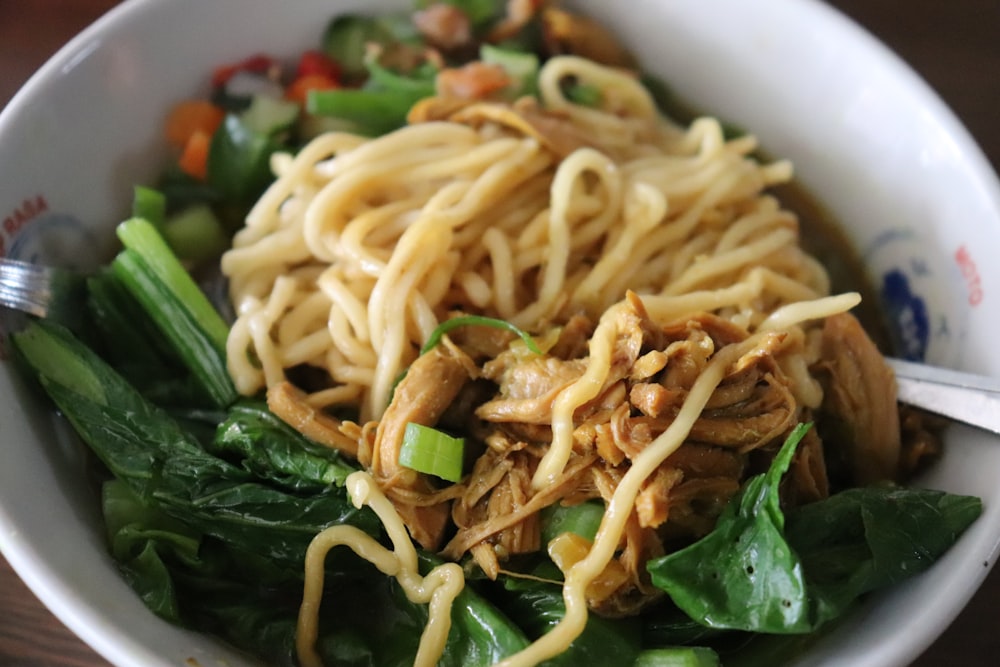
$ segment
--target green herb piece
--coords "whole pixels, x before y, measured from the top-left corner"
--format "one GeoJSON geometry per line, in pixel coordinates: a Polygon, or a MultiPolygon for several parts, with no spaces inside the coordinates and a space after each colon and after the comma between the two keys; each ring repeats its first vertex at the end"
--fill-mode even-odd
{"type": "Polygon", "coordinates": [[[536,54],[517,50],[499,47],[485,43],[480,47],[480,58],[485,63],[499,65],[513,81],[506,90],[511,98],[516,98],[526,95],[533,95],[537,93],[537,77],[539,69],[539,59],[536,54]]]}
{"type": "Polygon", "coordinates": [[[466,315],[449,319],[439,324],[437,328],[433,331],[421,349],[419,354],[423,354],[437,346],[443,336],[454,329],[465,326],[485,326],[509,331],[520,337],[530,351],[536,354],[541,354],[541,351],[530,334],[525,332],[509,322],[495,318],[473,315],[466,315]]]}
{"type": "Polygon", "coordinates": [[[133,192],[132,216],[146,219],[158,228],[162,225],[166,217],[167,199],[165,195],[158,190],[144,186],[135,186],[133,192]]]}
{"type": "Polygon", "coordinates": [[[252,96],[249,107],[240,114],[240,119],[245,127],[252,132],[267,136],[290,130],[299,117],[300,108],[297,103],[277,98],[267,94],[257,94],[252,96]]]}
{"type": "Polygon", "coordinates": [[[547,544],[560,535],[569,532],[573,533],[588,540],[593,541],[604,515],[605,509],[604,502],[597,500],[593,500],[574,505],[566,506],[560,504],[550,505],[541,511],[541,532],[543,545],[547,544]]]}
{"type": "Polygon", "coordinates": [[[229,239],[218,217],[209,205],[203,203],[193,205],[180,211],[166,219],[161,227],[164,238],[179,258],[196,263],[203,262],[217,257],[229,246],[229,239]]]}
{"type": "Polygon", "coordinates": [[[464,439],[453,437],[434,428],[410,422],[406,426],[399,456],[399,464],[422,473],[430,474],[451,482],[457,482],[461,480],[464,455],[464,439]]]}
{"type": "Polygon", "coordinates": [[[404,126],[410,109],[422,96],[405,91],[354,89],[333,89],[331,90],[310,90],[307,95],[306,111],[311,114],[338,118],[350,123],[352,131],[367,136],[378,136],[404,126]]]}
{"type": "MultiPolygon", "coordinates": [[[[530,639],[536,639],[547,633],[566,616],[561,584],[547,583],[561,576],[557,568],[549,561],[532,571],[532,578],[522,578],[501,574],[498,580],[502,585],[495,598],[500,609],[517,622],[530,639]]],[[[638,618],[605,618],[592,613],[588,617],[584,630],[564,652],[544,663],[548,667],[573,667],[581,665],[631,666],[641,650],[641,628],[638,618]]]]}
{"type": "Polygon", "coordinates": [[[284,146],[278,134],[258,132],[247,125],[239,115],[230,113],[212,136],[207,165],[207,184],[224,201],[241,204],[255,200],[271,182],[270,156],[284,146]]]}
{"type": "Polygon", "coordinates": [[[567,88],[565,93],[568,99],[575,104],[582,106],[593,108],[599,108],[603,100],[603,95],[598,87],[586,84],[576,83],[571,85],[567,88]]]}
{"type": "Polygon", "coordinates": [[[665,647],[661,648],[644,650],[637,658],[633,667],[719,667],[720,663],[718,654],[712,649],[705,647],[665,647]]]}

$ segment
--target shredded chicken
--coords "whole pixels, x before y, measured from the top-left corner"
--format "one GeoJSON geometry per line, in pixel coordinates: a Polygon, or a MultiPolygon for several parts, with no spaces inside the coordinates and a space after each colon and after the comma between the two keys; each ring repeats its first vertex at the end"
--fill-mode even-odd
{"type": "Polygon", "coordinates": [[[900,464],[901,440],[894,374],[855,317],[848,313],[827,318],[823,330],[823,360],[821,367],[825,396],[822,409],[836,434],[830,443],[837,447],[840,457],[845,463],[855,484],[862,485],[897,478],[900,464]]]}
{"type": "Polygon", "coordinates": [[[473,44],[472,27],[468,17],[462,10],[455,6],[444,2],[437,2],[413,13],[412,18],[414,24],[423,37],[431,44],[438,48],[448,51],[468,47],[473,44]]]}
{"type": "Polygon", "coordinates": [[[349,428],[345,428],[344,423],[308,404],[305,399],[306,394],[285,380],[272,386],[267,390],[267,405],[274,414],[311,440],[337,450],[355,460],[358,456],[358,439],[350,434],[349,428]]]}
{"type": "Polygon", "coordinates": [[[433,495],[436,490],[428,477],[399,465],[399,456],[407,423],[434,426],[469,380],[468,363],[462,352],[450,345],[439,345],[416,360],[396,388],[393,400],[379,422],[372,449],[371,472],[385,493],[392,501],[414,539],[426,549],[435,549],[440,544],[448,520],[449,506],[445,502],[426,504],[419,502],[411,492],[421,495],[433,495]]]}
{"type": "MultiPolygon", "coordinates": [[[[415,541],[453,561],[469,555],[488,577],[496,579],[513,556],[544,551],[564,570],[586,555],[589,541],[567,533],[544,545],[540,511],[554,504],[572,505],[591,500],[609,502],[632,461],[672,425],[695,381],[721,348],[746,341],[749,332],[727,319],[699,312],[663,326],[651,322],[639,298],[630,293],[624,307],[613,312],[615,332],[608,370],[598,393],[573,413],[573,449],[563,473],[539,491],[531,481],[552,440],[552,411],[557,396],[585,374],[594,322],[579,314],[540,336],[550,348],[540,356],[512,344],[512,333],[478,326],[462,327],[412,364],[379,423],[362,426],[338,422],[307,407],[291,385],[272,388],[276,411],[298,429],[349,453],[353,449],[393,502],[415,541]],[[460,484],[443,485],[398,463],[403,434],[409,422],[462,430],[475,457],[471,471],[460,484]]],[[[829,317],[821,333],[824,360],[813,369],[823,380],[825,400],[816,413],[798,404],[780,360],[787,347],[785,333],[765,334],[728,369],[683,442],[644,482],[613,560],[587,590],[588,606],[596,613],[611,617],[634,615],[663,596],[649,581],[645,561],[692,542],[710,532],[727,503],[749,475],[765,469],[794,425],[823,416],[821,429],[810,430],[798,449],[782,485],[782,501],[790,506],[827,497],[838,458],[851,463],[850,473],[860,482],[895,478],[900,467],[900,432],[891,373],[853,316],[829,317]]],[[[935,452],[935,437],[917,416],[905,422],[913,445],[904,451],[908,468],[935,452]]]]}
{"type": "Polygon", "coordinates": [[[593,19],[557,8],[546,8],[542,14],[543,32],[547,49],[550,53],[577,55],[605,65],[630,69],[635,69],[636,63],[634,56],[622,46],[607,28],[593,19]]]}
{"type": "Polygon", "coordinates": [[[438,73],[435,83],[437,95],[444,98],[467,100],[481,100],[489,98],[492,94],[505,88],[511,83],[510,77],[501,66],[478,61],[474,61],[458,68],[447,68],[438,73]]]}
{"type": "Polygon", "coordinates": [[[580,148],[593,145],[593,141],[558,112],[541,109],[534,98],[525,97],[511,104],[499,101],[480,101],[503,86],[500,74],[479,68],[468,70],[464,68],[441,73],[438,78],[438,96],[419,100],[409,111],[407,122],[412,124],[445,120],[477,127],[487,123],[492,123],[534,139],[560,157],[568,156],[580,148]]]}

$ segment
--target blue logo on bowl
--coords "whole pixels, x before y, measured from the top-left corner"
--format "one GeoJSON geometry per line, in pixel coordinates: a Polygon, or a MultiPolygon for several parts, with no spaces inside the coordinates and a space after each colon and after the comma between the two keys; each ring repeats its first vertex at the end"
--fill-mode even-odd
{"type": "Polygon", "coordinates": [[[930,336],[930,320],[927,307],[924,300],[913,292],[908,277],[899,269],[893,269],[883,275],[881,290],[881,300],[886,310],[895,345],[900,356],[908,360],[921,361],[925,358],[930,336]]]}

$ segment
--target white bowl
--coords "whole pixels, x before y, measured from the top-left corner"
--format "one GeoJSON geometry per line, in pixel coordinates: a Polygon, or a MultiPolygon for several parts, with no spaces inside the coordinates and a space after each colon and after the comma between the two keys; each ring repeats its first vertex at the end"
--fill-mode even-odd
{"type": "MultiPolygon", "coordinates": [[[[894,292],[893,305],[906,320],[909,341],[934,363],[1000,376],[1000,356],[993,354],[993,333],[1000,324],[1000,264],[990,260],[1000,244],[1000,187],[986,160],[954,116],[914,73],[874,39],[827,6],[812,0],[633,0],[625,13],[616,4],[594,0],[576,3],[623,35],[645,64],[694,105],[751,129],[771,154],[791,158],[803,183],[827,205],[862,253],[876,283],[891,272],[904,277],[907,290],[894,292]],[[917,303],[927,310],[927,331],[912,325],[917,303]]],[[[106,257],[111,247],[111,227],[127,213],[133,183],[151,181],[162,157],[159,129],[168,103],[206,89],[209,69],[259,50],[288,56],[316,43],[332,11],[379,10],[404,2],[303,0],[288,3],[265,0],[131,0],[113,10],[66,46],[31,79],[0,116],[0,208],[7,221],[0,230],[4,254],[22,256],[61,251],[40,245],[57,228],[65,257],[88,262],[106,257]]],[[[74,441],[55,425],[49,409],[5,366],[0,375],[0,421],[5,429],[0,455],[0,547],[16,571],[55,614],[103,656],[118,665],[174,667],[193,657],[200,665],[245,665],[247,659],[208,637],[178,629],[155,618],[124,583],[106,551],[97,502],[74,441]]],[[[904,665],[919,655],[959,612],[992,566],[1000,540],[1000,448],[994,437],[966,428],[951,428],[943,460],[920,480],[923,485],[984,498],[985,513],[936,568],[871,601],[794,664],[876,666],[904,665]]]]}

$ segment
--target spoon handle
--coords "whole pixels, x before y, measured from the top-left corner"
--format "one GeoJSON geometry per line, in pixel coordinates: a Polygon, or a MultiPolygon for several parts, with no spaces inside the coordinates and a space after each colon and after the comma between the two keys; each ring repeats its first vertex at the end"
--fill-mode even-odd
{"type": "Polygon", "coordinates": [[[1000,380],[988,377],[898,359],[890,358],[888,362],[896,374],[899,401],[995,433],[1000,434],[1000,380]]]}

